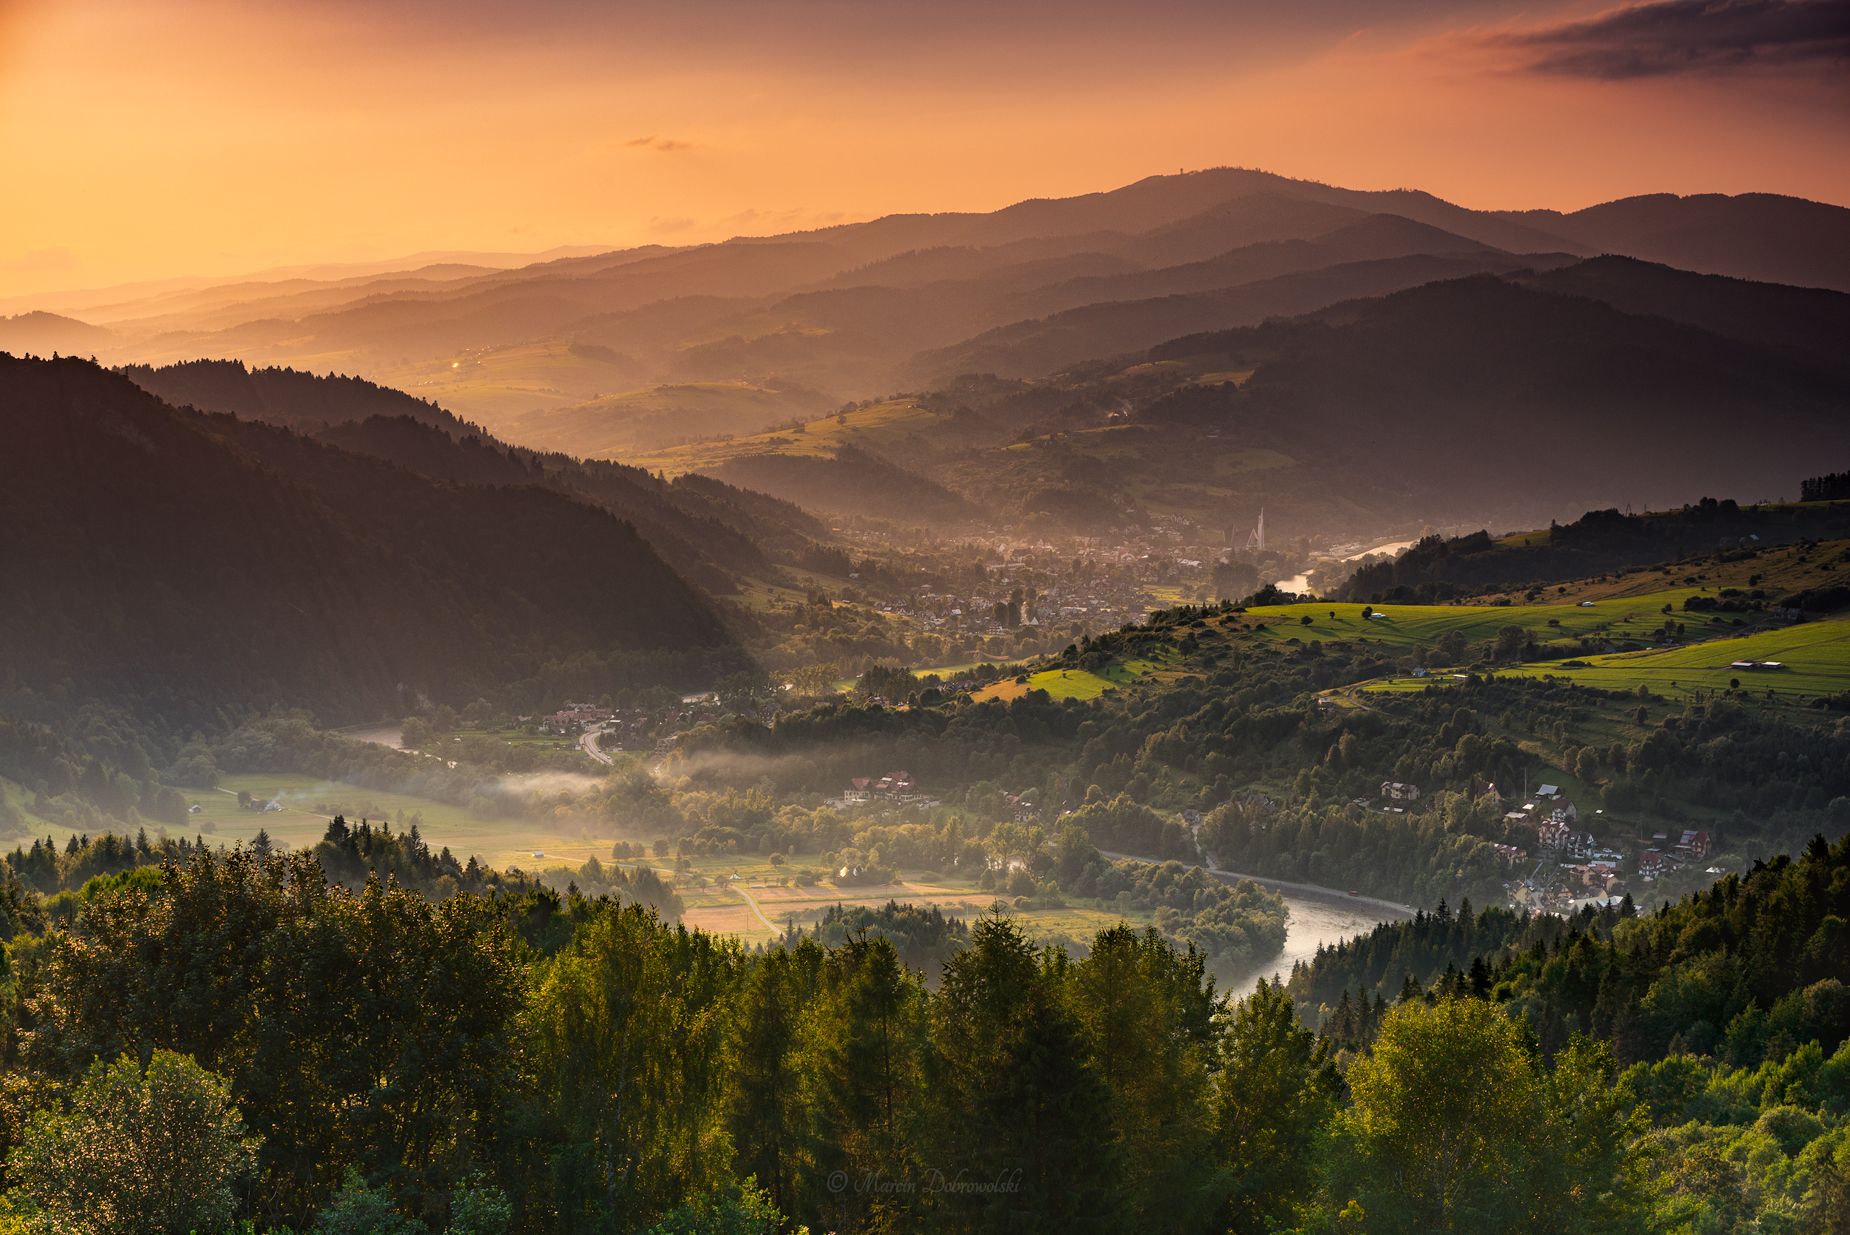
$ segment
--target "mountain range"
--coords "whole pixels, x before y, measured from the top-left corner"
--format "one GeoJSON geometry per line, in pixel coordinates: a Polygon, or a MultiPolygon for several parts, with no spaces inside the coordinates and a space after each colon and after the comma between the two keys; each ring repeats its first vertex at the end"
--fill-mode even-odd
{"type": "MultiPolygon", "coordinates": [[[[624,458],[697,438],[748,433],[834,411],[841,403],[942,384],[968,371],[1037,378],[1080,360],[1141,350],[1178,335],[1249,325],[1461,274],[1545,270],[1601,254],[1627,255],[1700,273],[1850,292],[1850,210],[1772,195],[1634,197],[1575,212],[1471,210],[1415,190],[1359,191],[1234,168],[1141,180],[1113,191],[1022,203],[984,214],[900,215],[806,232],[679,248],[656,246],[552,259],[509,270],[455,263],[331,278],[252,282],[103,304],[62,304],[64,348],[112,361],[164,364],[208,355],[354,374],[430,399],[512,442],[624,458]]],[[[49,323],[0,322],[0,348],[43,352],[49,323]]]]}
{"type": "MultiPolygon", "coordinates": [[[[1850,329],[1850,295],[1692,273],[1627,258],[1600,257],[1463,273],[1256,324],[1184,335],[1116,357],[1095,346],[1093,358],[1033,380],[995,376],[952,380],[920,394],[863,405],[803,427],[667,449],[641,461],[671,474],[695,470],[834,512],[856,501],[846,476],[864,474],[871,459],[906,471],[997,521],[1040,521],[1060,510],[1094,531],[1167,513],[1232,527],[1268,509],[1278,526],[1346,538],[1398,527],[1483,520],[1517,527],[1598,507],[1674,503],[1692,491],[1749,500],[1791,494],[1799,479],[1850,456],[1850,365],[1838,343],[1850,329]]],[[[900,520],[917,499],[910,495],[876,512],[900,520]]]]}

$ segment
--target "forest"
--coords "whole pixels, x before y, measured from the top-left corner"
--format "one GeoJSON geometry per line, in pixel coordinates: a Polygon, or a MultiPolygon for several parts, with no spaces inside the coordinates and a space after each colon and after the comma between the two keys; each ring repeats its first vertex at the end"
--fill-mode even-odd
{"type": "Polygon", "coordinates": [[[1219,992],[1198,950],[1120,926],[1097,934],[1082,957],[1032,943],[1008,918],[986,914],[964,929],[889,910],[759,949],[667,924],[644,904],[503,885],[430,897],[373,875],[357,888],[328,879],[318,855],[182,849],[89,879],[49,900],[6,869],[5,1221],[27,1230],[412,1232],[1145,1231],[1834,1231],[1850,1189],[1850,999],[1844,987],[1850,844],[1819,841],[1655,913],[1539,923],[1443,909],[1319,958],[1285,985],[1219,992]],[[929,982],[879,918],[939,957],[929,982]]]}

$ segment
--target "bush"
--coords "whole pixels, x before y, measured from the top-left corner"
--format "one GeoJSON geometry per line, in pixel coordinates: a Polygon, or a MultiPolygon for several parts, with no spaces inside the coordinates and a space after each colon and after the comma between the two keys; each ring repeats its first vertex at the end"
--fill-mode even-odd
{"type": "Polygon", "coordinates": [[[349,1168],[345,1175],[342,1188],[328,1207],[321,1212],[310,1235],[424,1235],[428,1228],[421,1221],[402,1215],[393,1210],[390,1195],[382,1188],[369,1187],[356,1170],[349,1168]]]}
{"type": "Polygon", "coordinates": [[[235,1183],[250,1167],[255,1152],[224,1080],[188,1057],[157,1049],[144,1067],[130,1055],[94,1064],[72,1095],[67,1108],[39,1112],[26,1123],[7,1163],[17,1194],[50,1230],[102,1235],[180,1235],[226,1231],[231,1224],[235,1183]]]}

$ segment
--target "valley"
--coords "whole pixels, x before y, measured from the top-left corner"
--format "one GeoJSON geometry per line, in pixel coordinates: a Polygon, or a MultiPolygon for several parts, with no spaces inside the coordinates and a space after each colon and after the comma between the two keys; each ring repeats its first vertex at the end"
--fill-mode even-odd
{"type": "MultiPolygon", "coordinates": [[[[1842,942],[1850,763],[1850,209],[1765,195],[1627,198],[1576,212],[1479,210],[1411,190],[1356,190],[1224,166],[979,212],[893,215],[778,234],[63,294],[0,319],[0,1047],[0,1229],[48,1230],[25,1154],[105,1086],[196,1068],[254,1132],[216,1186],[250,1233],[793,1235],[809,1230],[1293,1232],[1799,1230],[1842,1192],[1849,1035],[1842,942]],[[1447,1110],[1490,1094],[1519,1104],[1466,1130],[1542,1129],[1459,1179],[1497,1206],[1419,1210],[1365,1119],[1447,1110]],[[1038,1189],[1024,1208],[870,1199],[829,1180],[972,1171],[988,1151],[1038,1189]],[[1437,1045],[1417,1100],[1369,1089],[1424,1033],[1437,1045]],[[1751,1175],[1776,1223],[1709,1221],[1751,1175]],[[1713,1175],[1658,1169],[1687,1143],[1715,1148],[1713,1175]]],[[[654,136],[621,149],[690,156],[702,146],[654,136]]]]}

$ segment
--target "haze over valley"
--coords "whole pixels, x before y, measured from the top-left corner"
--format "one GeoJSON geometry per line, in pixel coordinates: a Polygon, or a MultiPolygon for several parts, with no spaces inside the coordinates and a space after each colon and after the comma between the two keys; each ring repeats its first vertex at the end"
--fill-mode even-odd
{"type": "Polygon", "coordinates": [[[0,5],[0,132],[16,192],[0,199],[0,1232],[100,1235],[985,1235],[989,1233],[1710,1235],[1841,1231],[1850,1205],[1850,684],[1850,27],[1834,0],[1286,6],[642,3],[49,5],[0,5]]]}

